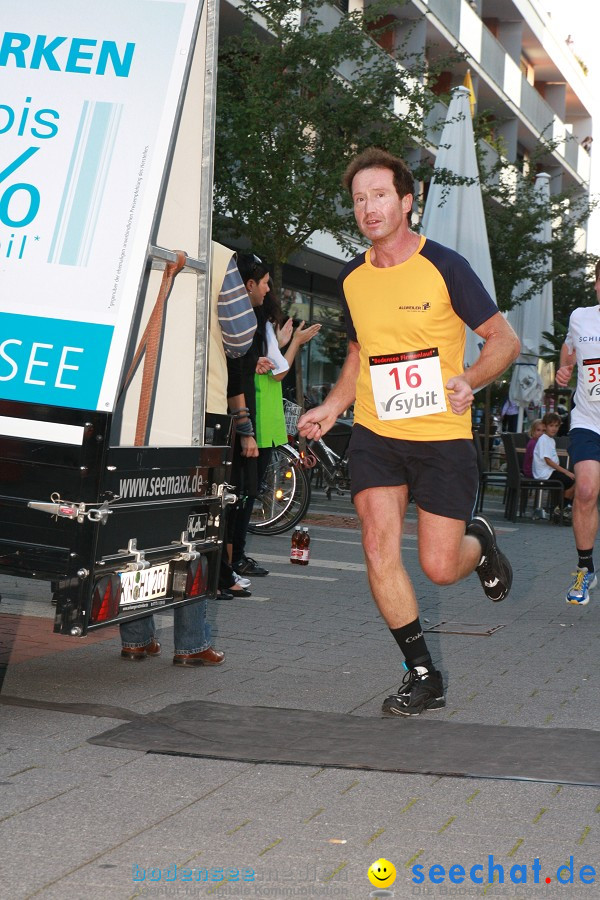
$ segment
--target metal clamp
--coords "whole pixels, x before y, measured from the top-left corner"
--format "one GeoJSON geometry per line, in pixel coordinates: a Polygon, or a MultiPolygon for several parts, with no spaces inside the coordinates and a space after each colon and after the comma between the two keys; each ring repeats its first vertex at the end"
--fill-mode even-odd
{"type": "Polygon", "coordinates": [[[114,511],[109,508],[109,501],[105,500],[99,508],[87,510],[87,517],[90,522],[99,522],[104,525],[106,523],[108,516],[114,511]]]}
{"type": "Polygon", "coordinates": [[[83,522],[85,518],[85,504],[60,500],[56,495],[52,495],[51,502],[35,501],[28,501],[27,507],[48,513],[57,519],[62,518],[75,519],[79,522],[83,522]]]}
{"type": "Polygon", "coordinates": [[[186,549],[177,556],[173,558],[173,561],[192,561],[200,557],[201,553],[195,549],[198,542],[190,541],[188,540],[189,536],[188,532],[184,530],[181,534],[180,544],[186,549]]]}
{"type": "Polygon", "coordinates": [[[134,538],[129,540],[127,550],[120,549],[119,553],[131,555],[135,556],[135,561],[128,563],[125,567],[124,571],[140,571],[149,568],[151,564],[148,560],[145,559],[145,551],[141,550],[137,551],[137,539],[134,538]]]}
{"type": "Polygon", "coordinates": [[[234,492],[234,486],[224,483],[218,486],[217,495],[221,498],[222,506],[232,505],[236,503],[238,498],[234,492]]]}
{"type": "MultiPolygon", "coordinates": [[[[61,500],[60,494],[56,492],[51,495],[51,502],[37,501],[29,501],[27,505],[29,508],[48,513],[55,518],[64,518],[76,520],[80,525],[87,520],[91,522],[99,522],[104,525],[112,511],[109,507],[111,501],[107,500],[98,508],[85,509],[92,504],[86,504],[82,502],[61,500]]],[[[114,496],[113,500],[120,499],[114,496]]]]}

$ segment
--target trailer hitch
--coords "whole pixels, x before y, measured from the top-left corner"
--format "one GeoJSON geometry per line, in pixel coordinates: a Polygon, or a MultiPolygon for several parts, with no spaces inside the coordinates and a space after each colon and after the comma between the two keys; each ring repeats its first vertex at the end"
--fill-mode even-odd
{"type": "Polygon", "coordinates": [[[56,519],[65,518],[75,520],[80,524],[87,520],[91,522],[99,522],[104,525],[112,511],[109,507],[109,503],[120,498],[114,497],[110,500],[105,500],[100,507],[93,508],[93,504],[88,504],[81,502],[62,500],[58,493],[52,493],[51,502],[37,501],[30,501],[26,504],[29,508],[48,513],[56,519]]]}

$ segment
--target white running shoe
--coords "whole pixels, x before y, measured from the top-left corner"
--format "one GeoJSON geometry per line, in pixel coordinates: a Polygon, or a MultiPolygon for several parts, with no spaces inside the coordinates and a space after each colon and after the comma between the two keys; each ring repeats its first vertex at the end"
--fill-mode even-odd
{"type": "Polygon", "coordinates": [[[590,597],[589,591],[597,586],[597,577],[595,572],[589,573],[587,568],[578,568],[574,574],[573,572],[574,580],[566,595],[566,602],[575,605],[588,605],[590,597]]]}

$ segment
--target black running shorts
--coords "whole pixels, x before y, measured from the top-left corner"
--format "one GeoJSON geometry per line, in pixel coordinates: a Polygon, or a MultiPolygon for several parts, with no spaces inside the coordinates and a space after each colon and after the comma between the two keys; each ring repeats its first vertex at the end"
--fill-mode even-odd
{"type": "Polygon", "coordinates": [[[476,451],[472,440],[464,439],[425,442],[404,440],[380,436],[361,425],[355,424],[348,449],[352,499],[361,491],[374,487],[407,485],[418,506],[426,512],[468,522],[473,514],[479,480],[476,451]]]}
{"type": "Polygon", "coordinates": [[[600,435],[592,430],[579,427],[576,427],[569,432],[570,440],[569,450],[570,464],[571,469],[576,463],[588,460],[600,461],[600,435]]]}

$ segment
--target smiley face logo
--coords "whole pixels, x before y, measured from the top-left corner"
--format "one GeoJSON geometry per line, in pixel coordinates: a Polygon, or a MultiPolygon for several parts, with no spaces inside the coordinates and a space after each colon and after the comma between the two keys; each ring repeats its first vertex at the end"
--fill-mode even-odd
{"type": "Polygon", "coordinates": [[[376,887],[385,888],[393,884],[396,878],[396,870],[393,864],[385,859],[381,858],[372,863],[368,870],[368,877],[372,885],[376,887]]]}

